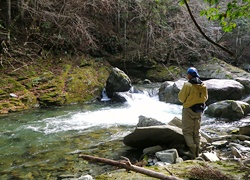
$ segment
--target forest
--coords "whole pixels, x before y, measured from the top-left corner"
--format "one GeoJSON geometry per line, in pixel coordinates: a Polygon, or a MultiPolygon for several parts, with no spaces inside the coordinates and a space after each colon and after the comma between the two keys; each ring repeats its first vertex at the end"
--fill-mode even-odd
{"type": "MultiPolygon", "coordinates": [[[[248,63],[250,46],[249,36],[250,26],[248,12],[249,14],[249,1],[246,0],[232,3],[228,0],[217,0],[213,1],[193,0],[188,3],[193,16],[204,33],[207,37],[234,53],[234,57],[212,44],[204,38],[195,25],[192,20],[183,1],[163,0],[148,0],[144,1],[138,0],[71,0],[67,1],[33,0],[1,0],[0,19],[0,37],[1,69],[10,68],[14,70],[23,66],[28,66],[39,59],[46,61],[60,57],[67,56],[74,57],[83,55],[90,55],[91,57],[108,60],[113,65],[128,71],[135,66],[140,73],[158,63],[162,63],[168,66],[175,65],[180,65],[202,60],[206,60],[210,57],[216,57],[238,66],[243,66],[248,63]],[[143,61],[142,67],[134,65],[143,61]],[[236,12],[230,12],[230,4],[236,12]],[[231,29],[223,27],[231,24],[231,29]],[[227,17],[228,21],[222,21],[227,17]]],[[[130,71],[131,75],[136,75],[136,72],[130,71]]]]}

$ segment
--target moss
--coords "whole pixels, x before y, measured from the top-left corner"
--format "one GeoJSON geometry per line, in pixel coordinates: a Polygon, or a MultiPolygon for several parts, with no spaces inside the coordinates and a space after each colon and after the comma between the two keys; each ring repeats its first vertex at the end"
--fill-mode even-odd
{"type": "Polygon", "coordinates": [[[0,106],[4,107],[5,108],[9,108],[14,106],[15,105],[8,103],[10,102],[4,102],[6,103],[2,103],[0,106]]]}

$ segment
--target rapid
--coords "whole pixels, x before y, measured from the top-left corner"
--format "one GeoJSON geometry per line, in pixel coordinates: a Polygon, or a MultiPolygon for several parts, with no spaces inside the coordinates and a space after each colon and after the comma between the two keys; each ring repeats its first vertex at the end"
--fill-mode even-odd
{"type": "MultiPolygon", "coordinates": [[[[88,163],[78,158],[78,154],[83,153],[102,157],[119,158],[120,154],[124,155],[130,148],[125,146],[122,142],[123,137],[133,131],[138,121],[140,115],[157,119],[162,122],[167,123],[172,120],[175,116],[181,118],[181,105],[170,104],[159,101],[157,93],[160,85],[156,83],[152,86],[133,87],[130,91],[122,94],[128,102],[122,103],[111,103],[104,94],[102,101],[96,103],[82,104],[84,105],[75,104],[66,106],[35,109],[24,112],[13,113],[0,117],[0,179],[58,179],[79,174],[91,174],[95,175],[105,171],[108,167],[92,163],[88,163]]],[[[235,122],[216,121],[214,118],[210,118],[203,115],[202,120],[202,129],[210,129],[210,133],[214,134],[223,132],[224,133],[234,130],[240,125],[245,124],[244,120],[235,122]]]]}

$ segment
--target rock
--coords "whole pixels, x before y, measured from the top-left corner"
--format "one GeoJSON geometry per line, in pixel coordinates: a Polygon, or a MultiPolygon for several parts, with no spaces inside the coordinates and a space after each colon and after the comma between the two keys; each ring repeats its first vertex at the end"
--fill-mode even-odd
{"type": "Polygon", "coordinates": [[[245,165],[245,166],[250,167],[250,159],[247,159],[241,162],[245,165]]]}
{"type": "Polygon", "coordinates": [[[245,140],[244,143],[246,145],[250,147],[250,141],[245,140]]]}
{"type": "Polygon", "coordinates": [[[179,66],[175,66],[163,67],[165,66],[161,64],[157,64],[154,68],[150,69],[146,72],[146,78],[152,81],[157,82],[171,81],[175,79],[177,79],[184,76],[184,77],[186,76],[185,71],[183,71],[179,66]]]}
{"type": "Polygon", "coordinates": [[[142,116],[139,116],[139,123],[138,121],[137,127],[143,127],[154,126],[161,125],[165,125],[165,123],[163,123],[153,118],[148,118],[144,116],[140,115],[142,116]]]}
{"type": "Polygon", "coordinates": [[[213,162],[215,161],[219,161],[219,159],[216,154],[212,153],[203,153],[202,155],[205,159],[205,160],[213,162]]]}
{"type": "Polygon", "coordinates": [[[229,143],[229,147],[232,148],[230,147],[235,147],[236,148],[242,152],[246,152],[246,153],[250,151],[250,147],[246,147],[236,143],[229,143]]]}
{"type": "Polygon", "coordinates": [[[250,104],[250,96],[247,97],[241,100],[242,102],[246,102],[246,103],[250,104]]]}
{"type": "MultiPolygon", "coordinates": [[[[208,92],[208,99],[206,103],[208,105],[209,105],[215,102],[225,100],[231,99],[232,100],[238,100],[242,98],[245,94],[245,89],[243,85],[238,82],[234,80],[218,79],[211,79],[209,80],[203,81],[206,86],[207,86],[208,92]]],[[[188,82],[184,79],[179,79],[178,81],[174,82],[168,81],[163,83],[160,88],[159,90],[158,97],[159,95],[159,100],[162,101],[169,103],[177,104],[181,104],[181,103],[178,98],[178,94],[182,88],[185,82],[188,82]]]]}
{"type": "Polygon", "coordinates": [[[16,94],[12,93],[10,93],[9,96],[14,98],[18,98],[18,96],[16,94]]]}
{"type": "Polygon", "coordinates": [[[159,95],[159,100],[162,101],[167,102],[165,103],[181,104],[181,103],[178,98],[178,94],[182,88],[185,82],[188,82],[184,79],[179,79],[178,81],[174,82],[168,81],[162,84],[159,90],[158,97],[159,95]]]}
{"type": "Polygon", "coordinates": [[[249,136],[241,135],[226,135],[224,136],[213,137],[212,140],[212,141],[225,140],[231,141],[236,140],[237,140],[237,139],[242,141],[249,140],[250,140],[250,137],[249,136]]]}
{"type": "Polygon", "coordinates": [[[219,148],[225,147],[228,143],[228,141],[226,140],[221,140],[223,141],[218,141],[212,142],[212,145],[219,148]]]}
{"type": "Polygon", "coordinates": [[[92,180],[93,179],[92,176],[88,175],[84,175],[86,176],[82,176],[77,179],[78,180],[92,180]]]}
{"type": "Polygon", "coordinates": [[[159,126],[139,127],[136,128],[134,132],[126,136],[123,141],[125,145],[137,148],[144,148],[158,145],[162,145],[166,146],[172,143],[173,142],[179,142],[185,144],[185,140],[183,136],[182,131],[180,128],[172,126],[166,125],[163,125],[159,126]]]}
{"type": "Polygon", "coordinates": [[[129,77],[121,70],[117,68],[112,68],[112,70],[107,80],[106,85],[106,90],[108,97],[112,98],[114,92],[123,92],[128,91],[131,87],[131,81],[129,77]]]}
{"type": "Polygon", "coordinates": [[[229,100],[227,99],[234,100],[238,100],[242,98],[245,94],[245,89],[243,85],[238,82],[234,80],[218,79],[211,79],[209,80],[203,81],[206,86],[207,86],[208,92],[208,96],[209,96],[207,101],[206,104],[209,105],[215,102],[225,100],[229,100]]]}
{"type": "Polygon", "coordinates": [[[239,68],[233,66],[223,61],[216,58],[213,58],[206,62],[201,65],[197,65],[196,67],[198,71],[201,78],[208,79],[235,79],[240,77],[243,78],[248,78],[250,77],[249,73],[239,68]]]}
{"type": "Polygon", "coordinates": [[[209,115],[209,116],[221,118],[226,118],[231,120],[240,119],[247,115],[250,111],[250,105],[247,103],[241,101],[225,100],[226,101],[217,102],[210,105],[208,107],[205,111],[205,114],[209,115]]]}
{"type": "Polygon", "coordinates": [[[143,150],[143,154],[153,154],[157,152],[157,151],[161,151],[162,149],[162,147],[158,145],[156,146],[154,146],[146,148],[143,150]]]}
{"type": "Polygon", "coordinates": [[[152,82],[148,79],[144,79],[143,84],[152,84],[152,82]]]}
{"type": "MultiPolygon", "coordinates": [[[[167,162],[163,162],[159,161],[155,163],[154,166],[160,166],[169,165],[165,163],[167,162]]],[[[170,163],[169,162],[169,164],[170,164],[170,163]]]]}
{"type": "Polygon", "coordinates": [[[112,101],[117,102],[121,102],[122,103],[127,101],[127,99],[122,95],[125,95],[119,92],[114,92],[113,94],[112,101]]]}
{"type": "Polygon", "coordinates": [[[175,163],[183,163],[183,159],[181,157],[177,157],[175,163]]]}
{"type": "Polygon", "coordinates": [[[236,78],[236,81],[242,84],[245,88],[246,94],[250,94],[250,79],[242,78],[236,78]]]}
{"type": "Polygon", "coordinates": [[[239,130],[239,134],[244,135],[250,136],[250,125],[248,125],[246,126],[240,127],[239,130]]]}
{"type": "Polygon", "coordinates": [[[176,158],[179,157],[178,153],[176,149],[168,149],[170,150],[166,150],[158,152],[155,154],[157,158],[164,162],[169,162],[167,163],[174,164],[176,162],[176,158]]]}
{"type": "Polygon", "coordinates": [[[175,117],[167,124],[170,125],[175,126],[181,128],[182,128],[182,120],[177,117],[175,117]]]}
{"type": "Polygon", "coordinates": [[[243,157],[240,152],[236,147],[232,146],[230,147],[231,151],[231,155],[236,157],[237,158],[242,158],[243,157]]]}

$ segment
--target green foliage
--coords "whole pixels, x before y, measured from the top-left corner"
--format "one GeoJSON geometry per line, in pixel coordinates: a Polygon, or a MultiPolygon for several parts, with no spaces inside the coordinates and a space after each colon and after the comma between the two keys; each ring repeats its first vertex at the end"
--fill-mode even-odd
{"type": "MultiPolygon", "coordinates": [[[[218,20],[223,28],[223,29],[225,32],[229,32],[233,30],[232,29],[236,27],[236,23],[233,23],[232,21],[242,17],[249,18],[250,20],[250,0],[243,0],[241,4],[240,3],[240,2],[233,0],[235,1],[229,2],[226,6],[226,7],[217,6],[217,8],[214,7],[206,9],[202,11],[201,10],[200,16],[207,16],[208,20],[214,20],[212,21],[218,20]]],[[[205,2],[209,2],[211,6],[218,3],[218,0],[205,0],[205,2]]]]}

